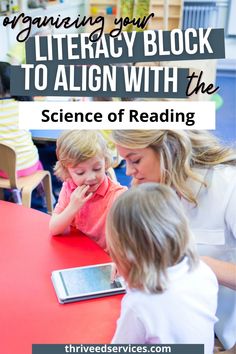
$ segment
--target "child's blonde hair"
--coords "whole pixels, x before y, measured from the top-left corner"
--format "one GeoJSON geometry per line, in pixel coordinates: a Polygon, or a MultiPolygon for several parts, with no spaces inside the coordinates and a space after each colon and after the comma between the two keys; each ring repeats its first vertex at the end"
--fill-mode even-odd
{"type": "Polygon", "coordinates": [[[189,177],[200,183],[204,183],[199,175],[193,169],[194,167],[207,168],[220,164],[236,165],[236,153],[235,149],[229,147],[223,146],[215,136],[206,131],[200,131],[160,130],[114,130],[112,134],[113,141],[117,144],[123,147],[133,149],[140,149],[149,147],[159,154],[160,160],[162,177],[161,182],[170,186],[178,192],[183,197],[190,202],[197,205],[197,201],[193,192],[187,182],[189,177]]]}
{"type": "Polygon", "coordinates": [[[161,184],[153,183],[147,183],[133,187],[118,198],[113,205],[109,213],[107,221],[107,243],[110,254],[116,264],[122,275],[124,275],[130,287],[147,291],[151,293],[163,292],[167,284],[167,268],[176,264],[182,260],[184,256],[188,256],[190,269],[194,267],[198,260],[190,234],[188,223],[176,194],[171,188],[161,184]]]}
{"type": "Polygon", "coordinates": [[[63,181],[65,181],[69,176],[68,167],[75,167],[80,163],[85,161],[97,155],[105,157],[106,170],[110,167],[112,163],[112,159],[105,140],[101,134],[97,131],[93,130],[72,130],[70,131],[64,131],[57,140],[57,145],[56,152],[58,160],[54,168],[55,175],[63,181]]]}

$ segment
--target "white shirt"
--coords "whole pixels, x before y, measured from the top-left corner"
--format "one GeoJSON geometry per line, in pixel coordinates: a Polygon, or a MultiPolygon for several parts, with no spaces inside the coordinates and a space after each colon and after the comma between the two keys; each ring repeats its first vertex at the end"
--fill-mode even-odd
{"type": "Polygon", "coordinates": [[[209,354],[213,353],[214,339],[214,324],[217,319],[215,315],[217,304],[217,294],[218,288],[217,281],[215,276],[208,266],[201,262],[197,268],[190,272],[187,256],[183,261],[175,266],[168,268],[168,275],[169,281],[167,290],[160,294],[149,294],[145,292],[137,290],[129,290],[122,301],[121,314],[117,324],[117,328],[112,343],[117,344],[125,343],[140,344],[205,344],[204,354],[209,354]]]}
{"type": "MultiPolygon", "coordinates": [[[[209,256],[226,261],[236,263],[236,166],[219,165],[209,169],[194,169],[207,184],[207,187],[191,181],[191,190],[193,188],[198,201],[198,206],[196,207],[182,198],[182,202],[189,221],[191,229],[194,235],[199,254],[209,256]]],[[[217,315],[219,321],[215,327],[216,334],[226,349],[232,348],[236,341],[236,291],[230,289],[222,286],[219,291],[217,315]]]]}

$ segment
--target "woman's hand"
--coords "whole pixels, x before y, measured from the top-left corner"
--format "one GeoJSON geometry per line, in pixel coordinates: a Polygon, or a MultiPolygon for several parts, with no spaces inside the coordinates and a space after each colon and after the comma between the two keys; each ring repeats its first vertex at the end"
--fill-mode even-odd
{"type": "Polygon", "coordinates": [[[216,276],[218,280],[219,284],[230,288],[234,290],[236,290],[236,264],[228,262],[227,262],[213,258],[212,257],[202,256],[201,259],[212,269],[216,276]]]}

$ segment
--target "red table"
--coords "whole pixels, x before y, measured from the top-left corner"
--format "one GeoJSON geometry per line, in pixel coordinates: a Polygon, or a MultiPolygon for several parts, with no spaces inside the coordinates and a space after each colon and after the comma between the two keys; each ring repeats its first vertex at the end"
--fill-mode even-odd
{"type": "Polygon", "coordinates": [[[62,305],[58,303],[51,280],[51,270],[106,262],[110,260],[108,255],[87,237],[73,233],[66,236],[50,237],[48,230],[49,215],[11,203],[0,201],[0,301],[1,305],[0,318],[0,352],[4,354],[31,354],[31,344],[94,343],[109,343],[115,330],[116,321],[119,315],[122,294],[114,296],[62,305]]]}

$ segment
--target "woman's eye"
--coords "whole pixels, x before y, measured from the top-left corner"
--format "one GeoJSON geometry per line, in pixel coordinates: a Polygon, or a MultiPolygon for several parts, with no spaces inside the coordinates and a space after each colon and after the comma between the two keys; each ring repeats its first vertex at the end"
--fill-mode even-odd
{"type": "Polygon", "coordinates": [[[76,174],[79,176],[83,175],[85,173],[83,172],[77,172],[76,174]]]}
{"type": "Polygon", "coordinates": [[[138,164],[140,161],[140,159],[136,159],[138,160],[132,161],[132,164],[138,164]]]}
{"type": "Polygon", "coordinates": [[[102,170],[100,169],[102,168],[97,168],[93,170],[96,172],[102,170]]]}

